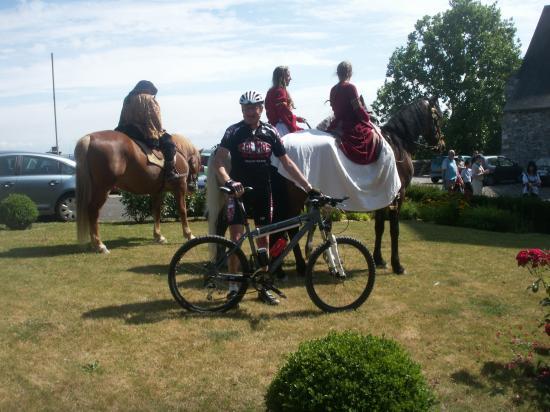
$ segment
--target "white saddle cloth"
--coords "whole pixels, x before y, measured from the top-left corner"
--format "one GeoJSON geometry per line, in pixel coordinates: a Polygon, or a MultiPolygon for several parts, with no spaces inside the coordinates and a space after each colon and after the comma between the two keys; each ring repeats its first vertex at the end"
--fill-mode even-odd
{"type": "MultiPolygon", "coordinates": [[[[385,139],[381,139],[383,143],[379,157],[376,162],[366,165],[359,165],[350,160],[337,148],[334,138],[329,134],[315,129],[311,129],[285,135],[282,139],[288,155],[296,164],[310,183],[324,193],[334,197],[349,197],[341,207],[348,211],[371,211],[387,207],[393,200],[401,187],[393,151],[385,139]]],[[[281,175],[293,181],[277,158],[272,156],[271,161],[281,175]]]]}

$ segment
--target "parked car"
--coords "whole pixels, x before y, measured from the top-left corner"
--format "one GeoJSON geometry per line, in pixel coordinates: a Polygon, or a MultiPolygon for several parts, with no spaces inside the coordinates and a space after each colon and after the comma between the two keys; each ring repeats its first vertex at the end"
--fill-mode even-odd
{"type": "Polygon", "coordinates": [[[544,157],[535,161],[540,178],[543,186],[549,186],[550,184],[550,157],[544,157]]]}
{"type": "Polygon", "coordinates": [[[203,149],[200,151],[201,157],[201,166],[197,181],[198,189],[205,189],[206,187],[207,176],[208,168],[208,162],[210,157],[214,151],[214,148],[210,149],[203,149]]]}
{"type": "Polygon", "coordinates": [[[489,172],[484,178],[484,185],[489,186],[497,184],[504,181],[510,181],[521,182],[522,168],[515,162],[508,158],[503,156],[492,155],[490,156],[483,156],[484,160],[485,168],[489,170],[489,172]]]}
{"type": "Polygon", "coordinates": [[[1,151],[0,156],[0,201],[12,193],[18,193],[27,195],[34,201],[41,215],[54,215],[61,221],[74,221],[76,214],[76,164],[73,160],[53,154],[9,151],[1,151]]]}
{"type": "MultiPolygon", "coordinates": [[[[430,173],[431,181],[436,184],[442,177],[442,173],[441,168],[443,160],[448,156],[445,155],[439,155],[434,157],[431,161],[430,173]]],[[[459,174],[464,167],[464,162],[467,160],[471,160],[471,156],[465,155],[459,155],[455,157],[455,162],[457,163],[459,174]]]]}

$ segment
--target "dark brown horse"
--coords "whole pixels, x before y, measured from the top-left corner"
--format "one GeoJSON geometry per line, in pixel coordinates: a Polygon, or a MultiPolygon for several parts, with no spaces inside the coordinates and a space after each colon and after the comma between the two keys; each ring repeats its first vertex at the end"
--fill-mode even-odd
{"type": "Polygon", "coordinates": [[[98,226],[99,211],[106,201],[109,193],[115,186],[123,190],[138,194],[151,194],[154,223],[153,238],[160,243],[165,243],[166,239],[160,234],[160,213],[163,191],[172,191],[177,200],[184,237],[192,239],[192,234],[187,221],[185,196],[195,183],[200,166],[200,153],[184,136],[174,134],[173,139],[177,149],[176,164],[178,171],[186,176],[173,182],[165,182],[164,171],[160,166],[149,162],[143,150],[131,139],[123,133],[108,130],[89,134],[78,140],[75,150],[75,157],[77,164],[77,233],[79,243],[85,243],[90,235],[92,250],[102,253],[109,253],[109,249],[100,241],[98,226]]]}
{"type": "MultiPolygon", "coordinates": [[[[398,173],[401,185],[398,195],[392,204],[385,208],[375,211],[375,242],[373,256],[377,267],[386,268],[386,263],[382,256],[381,245],[387,215],[390,222],[391,250],[391,263],[393,272],[397,274],[404,274],[406,269],[400,264],[399,251],[399,213],[405,197],[405,192],[412,180],[414,170],[412,160],[412,155],[420,144],[438,151],[443,147],[444,143],[440,128],[440,122],[442,118],[442,113],[439,107],[437,98],[421,98],[408,105],[403,107],[381,127],[382,135],[390,145],[394,153],[398,173]],[[426,143],[418,142],[421,135],[426,143]]],[[[288,182],[289,205],[295,206],[289,210],[288,216],[293,216],[300,212],[303,207],[306,198],[304,193],[298,189],[293,183],[288,182]]],[[[311,239],[307,240],[306,252],[311,248],[311,239]]],[[[330,123],[325,121],[317,127],[322,129],[322,125],[330,123]]],[[[297,267],[302,266],[305,262],[297,262],[297,267]]]]}
{"type": "MultiPolygon", "coordinates": [[[[378,267],[387,267],[381,252],[381,245],[386,215],[389,215],[391,242],[391,261],[393,271],[398,274],[404,274],[405,270],[400,262],[398,245],[399,229],[399,212],[405,196],[405,191],[412,179],[413,173],[412,155],[420,143],[418,142],[420,135],[424,138],[426,145],[435,148],[441,147],[443,141],[440,130],[440,122],[442,115],[436,98],[421,98],[399,110],[381,129],[383,137],[387,140],[393,150],[401,185],[397,198],[386,208],[375,211],[375,244],[373,256],[378,267]]],[[[286,180],[286,193],[278,193],[273,196],[279,199],[279,204],[288,206],[280,214],[280,219],[290,218],[302,212],[307,195],[293,183],[286,180]]],[[[223,216],[215,218],[222,209],[220,205],[224,201],[217,189],[209,191],[208,204],[209,211],[214,211],[213,217],[209,215],[209,232],[223,234],[225,230],[225,225],[219,223],[223,220],[223,216]]],[[[303,273],[306,263],[300,250],[297,246],[294,250],[297,271],[303,273]]],[[[216,186],[215,176],[208,176],[208,187],[216,186]]],[[[323,125],[328,125],[332,119],[328,118],[317,127],[323,131],[323,125]]],[[[312,239],[307,239],[306,252],[310,250],[312,239]]],[[[281,176],[277,175],[273,178],[285,179],[281,176]]]]}

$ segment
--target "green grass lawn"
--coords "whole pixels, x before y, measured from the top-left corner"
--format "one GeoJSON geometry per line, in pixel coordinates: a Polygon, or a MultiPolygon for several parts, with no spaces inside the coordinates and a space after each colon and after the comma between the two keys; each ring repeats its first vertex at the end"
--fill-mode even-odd
{"type": "MultiPolygon", "coordinates": [[[[328,331],[352,329],[365,334],[385,335],[400,342],[420,365],[439,400],[438,410],[466,411],[539,410],[550,408],[550,390],[520,367],[506,368],[514,356],[510,339],[515,334],[550,346],[549,338],[537,327],[543,313],[537,302],[543,297],[525,290],[531,281],[527,271],[516,267],[515,256],[519,249],[529,247],[550,248],[550,237],[536,234],[502,234],[405,221],[401,227],[401,259],[409,274],[399,277],[378,269],[375,287],[367,302],[354,313],[324,314],[311,303],[300,278],[296,278],[289,260],[287,267],[291,280],[281,287],[290,298],[277,307],[261,305],[252,293],[246,296],[238,310],[215,316],[194,315],[181,309],[170,296],[166,278],[169,260],[182,241],[180,223],[165,223],[161,228],[171,243],[163,245],[152,244],[152,225],[101,224],[102,237],[112,253],[106,256],[83,252],[75,243],[75,224],[37,223],[28,231],[0,231],[0,269],[2,313],[0,317],[0,410],[262,410],[264,391],[288,353],[295,350],[301,341],[326,335],[328,331]]],[[[369,248],[373,247],[373,222],[351,222],[344,234],[362,239],[369,248]]],[[[194,234],[206,233],[205,222],[193,222],[194,234]]],[[[533,355],[548,362],[548,351],[539,350],[533,355]]],[[[389,237],[385,237],[384,251],[389,261],[389,237]]],[[[347,223],[337,223],[334,230],[345,229],[347,223]]]]}

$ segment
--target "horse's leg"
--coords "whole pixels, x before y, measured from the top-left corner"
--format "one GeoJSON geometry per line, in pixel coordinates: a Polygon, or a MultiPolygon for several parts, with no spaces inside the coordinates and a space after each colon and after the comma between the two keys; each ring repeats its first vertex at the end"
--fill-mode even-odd
{"type": "MultiPolygon", "coordinates": [[[[304,191],[296,187],[294,183],[285,179],[288,199],[286,206],[287,213],[285,218],[291,218],[299,215],[304,207],[305,201],[307,196],[304,191]]],[[[305,275],[306,263],[299,245],[298,243],[293,249],[296,265],[296,272],[300,275],[305,275]]],[[[292,238],[298,231],[297,227],[288,231],[289,237],[292,238]]]]}
{"type": "Polygon", "coordinates": [[[161,234],[160,229],[161,210],[163,195],[162,197],[162,193],[151,194],[152,209],[152,213],[154,220],[153,238],[156,243],[163,244],[167,243],[166,238],[161,234]]]}
{"type": "Polygon", "coordinates": [[[182,180],[182,184],[174,190],[174,195],[177,201],[181,222],[184,237],[188,240],[195,238],[192,234],[191,230],[188,223],[187,217],[186,204],[185,197],[187,189],[187,182],[183,179],[179,179],[182,180]]]}
{"type": "Polygon", "coordinates": [[[88,208],[88,212],[90,228],[90,234],[91,244],[92,250],[98,252],[98,253],[109,254],[110,252],[100,239],[99,232],[99,224],[98,220],[99,216],[99,212],[101,208],[105,203],[108,197],[109,192],[108,189],[102,190],[97,189],[92,195],[88,208]]]}
{"type": "Polygon", "coordinates": [[[392,269],[394,273],[399,274],[405,274],[405,270],[400,263],[399,252],[398,248],[399,238],[399,207],[393,209],[390,209],[389,213],[390,223],[391,247],[391,259],[392,269]]]}
{"type": "Polygon", "coordinates": [[[382,239],[384,231],[385,219],[385,209],[375,210],[375,241],[373,257],[375,262],[376,266],[380,268],[387,268],[387,265],[385,261],[382,256],[381,247],[382,239]]]}

